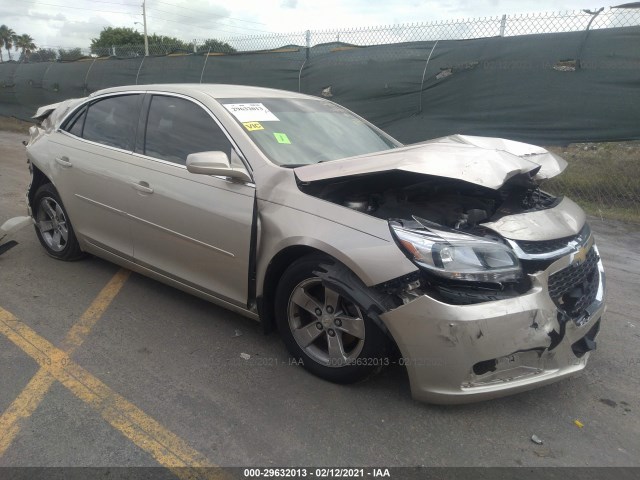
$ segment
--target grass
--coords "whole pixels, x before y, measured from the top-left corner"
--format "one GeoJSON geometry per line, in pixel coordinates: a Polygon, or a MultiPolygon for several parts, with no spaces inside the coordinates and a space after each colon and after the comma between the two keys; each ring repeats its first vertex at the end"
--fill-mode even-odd
{"type": "Polygon", "coordinates": [[[555,194],[562,194],[570,197],[584,208],[586,212],[598,217],[640,223],[640,142],[630,142],[574,144],[566,147],[549,147],[550,150],[566,159],[569,165],[563,174],[545,183],[543,188],[555,194]]]}

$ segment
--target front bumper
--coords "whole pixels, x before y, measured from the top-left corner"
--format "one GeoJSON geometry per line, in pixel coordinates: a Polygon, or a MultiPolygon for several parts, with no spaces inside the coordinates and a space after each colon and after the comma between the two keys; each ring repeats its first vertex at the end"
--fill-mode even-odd
{"type": "Polygon", "coordinates": [[[528,293],[515,298],[472,305],[449,305],[425,295],[380,316],[396,341],[402,355],[402,363],[406,365],[414,398],[432,403],[451,404],[478,401],[516,393],[554,382],[579,371],[585,367],[604,313],[605,278],[602,263],[598,260],[598,284],[595,298],[579,317],[569,318],[556,305],[549,295],[549,276],[583,260],[572,254],[557,260],[544,271],[531,275],[532,287],[528,293]]]}

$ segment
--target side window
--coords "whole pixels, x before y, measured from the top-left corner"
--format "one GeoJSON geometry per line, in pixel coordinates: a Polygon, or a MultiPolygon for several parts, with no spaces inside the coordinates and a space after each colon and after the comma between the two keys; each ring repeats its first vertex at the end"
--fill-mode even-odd
{"type": "Polygon", "coordinates": [[[145,155],[184,165],[189,154],[206,151],[222,151],[231,157],[232,146],[221,129],[205,110],[191,101],[175,97],[157,95],[152,98],[149,109],[146,128],[144,151],[145,155]]]}
{"type": "Polygon", "coordinates": [[[87,108],[88,107],[84,106],[76,112],[74,114],[62,129],[76,136],[81,137],[85,119],[86,115],[87,108]]]}
{"type": "Polygon", "coordinates": [[[126,150],[133,150],[135,130],[138,122],[141,94],[112,97],[97,101],[89,106],[84,123],[82,137],[92,141],[126,150]]]}

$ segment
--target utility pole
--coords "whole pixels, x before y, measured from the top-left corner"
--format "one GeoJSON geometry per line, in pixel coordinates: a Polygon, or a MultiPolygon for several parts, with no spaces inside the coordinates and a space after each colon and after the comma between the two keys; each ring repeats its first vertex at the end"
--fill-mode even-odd
{"type": "Polygon", "coordinates": [[[145,56],[149,56],[149,49],[147,31],[146,9],[146,0],[143,0],[142,6],[143,14],[144,39],[145,51],[145,56]]]}

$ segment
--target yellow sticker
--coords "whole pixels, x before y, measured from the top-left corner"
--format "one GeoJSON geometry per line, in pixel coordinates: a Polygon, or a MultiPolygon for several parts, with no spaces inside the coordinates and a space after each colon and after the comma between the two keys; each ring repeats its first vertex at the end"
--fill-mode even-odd
{"type": "Polygon", "coordinates": [[[256,122],[244,122],[243,124],[245,128],[249,131],[264,130],[264,128],[260,123],[256,122]]]}
{"type": "Polygon", "coordinates": [[[278,143],[283,144],[291,144],[291,143],[287,135],[283,133],[274,133],[274,135],[278,143]]]}

